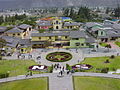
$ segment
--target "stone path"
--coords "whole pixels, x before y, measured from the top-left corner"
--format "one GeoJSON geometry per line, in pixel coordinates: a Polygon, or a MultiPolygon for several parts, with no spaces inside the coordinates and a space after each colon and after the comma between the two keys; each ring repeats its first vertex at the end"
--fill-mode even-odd
{"type": "Polygon", "coordinates": [[[106,43],[111,45],[111,48],[120,48],[120,47],[115,44],[114,42],[110,42],[106,43]]]}
{"type": "Polygon", "coordinates": [[[73,85],[72,76],[66,75],[65,75],[62,77],[57,77],[57,74],[52,75],[54,76],[49,76],[49,90],[73,90],[73,85]]]}
{"type": "Polygon", "coordinates": [[[16,77],[12,77],[1,79],[0,78],[0,83],[12,81],[19,80],[28,79],[32,78],[45,77],[49,77],[49,90],[73,90],[73,85],[72,76],[91,76],[102,77],[113,78],[120,79],[120,75],[110,74],[97,73],[93,73],[81,72],[77,72],[71,75],[66,75],[65,73],[64,77],[57,77],[58,74],[49,73],[41,74],[35,74],[32,76],[30,76],[26,78],[25,75],[18,76],[16,77]]]}

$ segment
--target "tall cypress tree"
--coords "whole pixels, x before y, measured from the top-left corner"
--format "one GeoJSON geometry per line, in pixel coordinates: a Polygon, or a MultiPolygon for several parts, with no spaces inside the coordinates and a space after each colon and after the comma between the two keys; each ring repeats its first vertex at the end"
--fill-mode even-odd
{"type": "Polygon", "coordinates": [[[114,15],[115,17],[120,18],[120,7],[118,5],[118,7],[114,9],[115,14],[114,15]]]}

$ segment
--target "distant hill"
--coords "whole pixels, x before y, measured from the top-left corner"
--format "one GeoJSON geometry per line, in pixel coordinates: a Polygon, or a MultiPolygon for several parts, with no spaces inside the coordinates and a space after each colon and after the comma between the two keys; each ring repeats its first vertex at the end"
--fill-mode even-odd
{"type": "Polygon", "coordinates": [[[120,4],[120,0],[0,0],[0,8],[22,8],[37,7],[58,7],[73,6],[78,6],[82,5],[93,6],[106,6],[113,7],[117,6],[118,1],[120,4]]]}

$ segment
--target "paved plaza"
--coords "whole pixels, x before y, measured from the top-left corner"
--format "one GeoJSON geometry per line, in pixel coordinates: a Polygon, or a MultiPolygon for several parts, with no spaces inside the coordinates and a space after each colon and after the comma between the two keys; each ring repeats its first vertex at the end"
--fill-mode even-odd
{"type": "MultiPolygon", "coordinates": [[[[109,52],[104,52],[105,50],[105,48],[97,49],[97,51],[96,52],[92,52],[92,49],[88,48],[86,48],[81,49],[68,49],[70,50],[62,49],[34,49],[30,52],[32,53],[26,54],[21,54],[25,56],[26,57],[22,60],[28,60],[28,55],[32,55],[32,59],[36,61],[39,64],[50,66],[53,64],[54,65],[58,63],[56,62],[51,62],[47,60],[46,61],[46,56],[48,53],[55,52],[67,52],[71,53],[73,57],[70,61],[64,62],[59,62],[59,63],[62,67],[64,66],[65,68],[66,64],[73,65],[77,64],[79,62],[83,61],[85,57],[98,57],[105,56],[118,55],[116,54],[120,53],[120,49],[110,49],[109,52]],[[41,58],[37,59],[38,55],[41,58]]],[[[90,73],[82,72],[78,72],[71,74],[67,75],[67,73],[65,72],[62,77],[57,76],[59,75],[59,71],[55,72],[57,73],[49,73],[39,74],[35,74],[32,76],[26,77],[25,75],[15,76],[17,77],[12,77],[1,79],[0,80],[1,83],[4,82],[12,81],[17,80],[28,79],[32,78],[45,77],[49,77],[49,90],[73,90],[73,84],[72,77],[75,76],[92,76],[103,77],[116,78],[120,79],[120,75],[107,74],[99,73],[90,73]]],[[[10,57],[6,57],[3,59],[7,59],[11,60],[9,59],[15,60],[13,59],[18,59],[17,55],[19,54],[16,52],[10,57]]]]}

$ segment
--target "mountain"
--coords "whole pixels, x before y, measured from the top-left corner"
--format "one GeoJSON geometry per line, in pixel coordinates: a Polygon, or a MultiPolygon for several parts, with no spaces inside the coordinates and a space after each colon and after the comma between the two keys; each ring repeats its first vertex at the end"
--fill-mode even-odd
{"type": "Polygon", "coordinates": [[[118,1],[120,4],[120,0],[0,0],[0,8],[23,8],[38,7],[58,7],[73,6],[79,6],[83,5],[92,6],[106,6],[113,7],[117,6],[118,1]]]}

